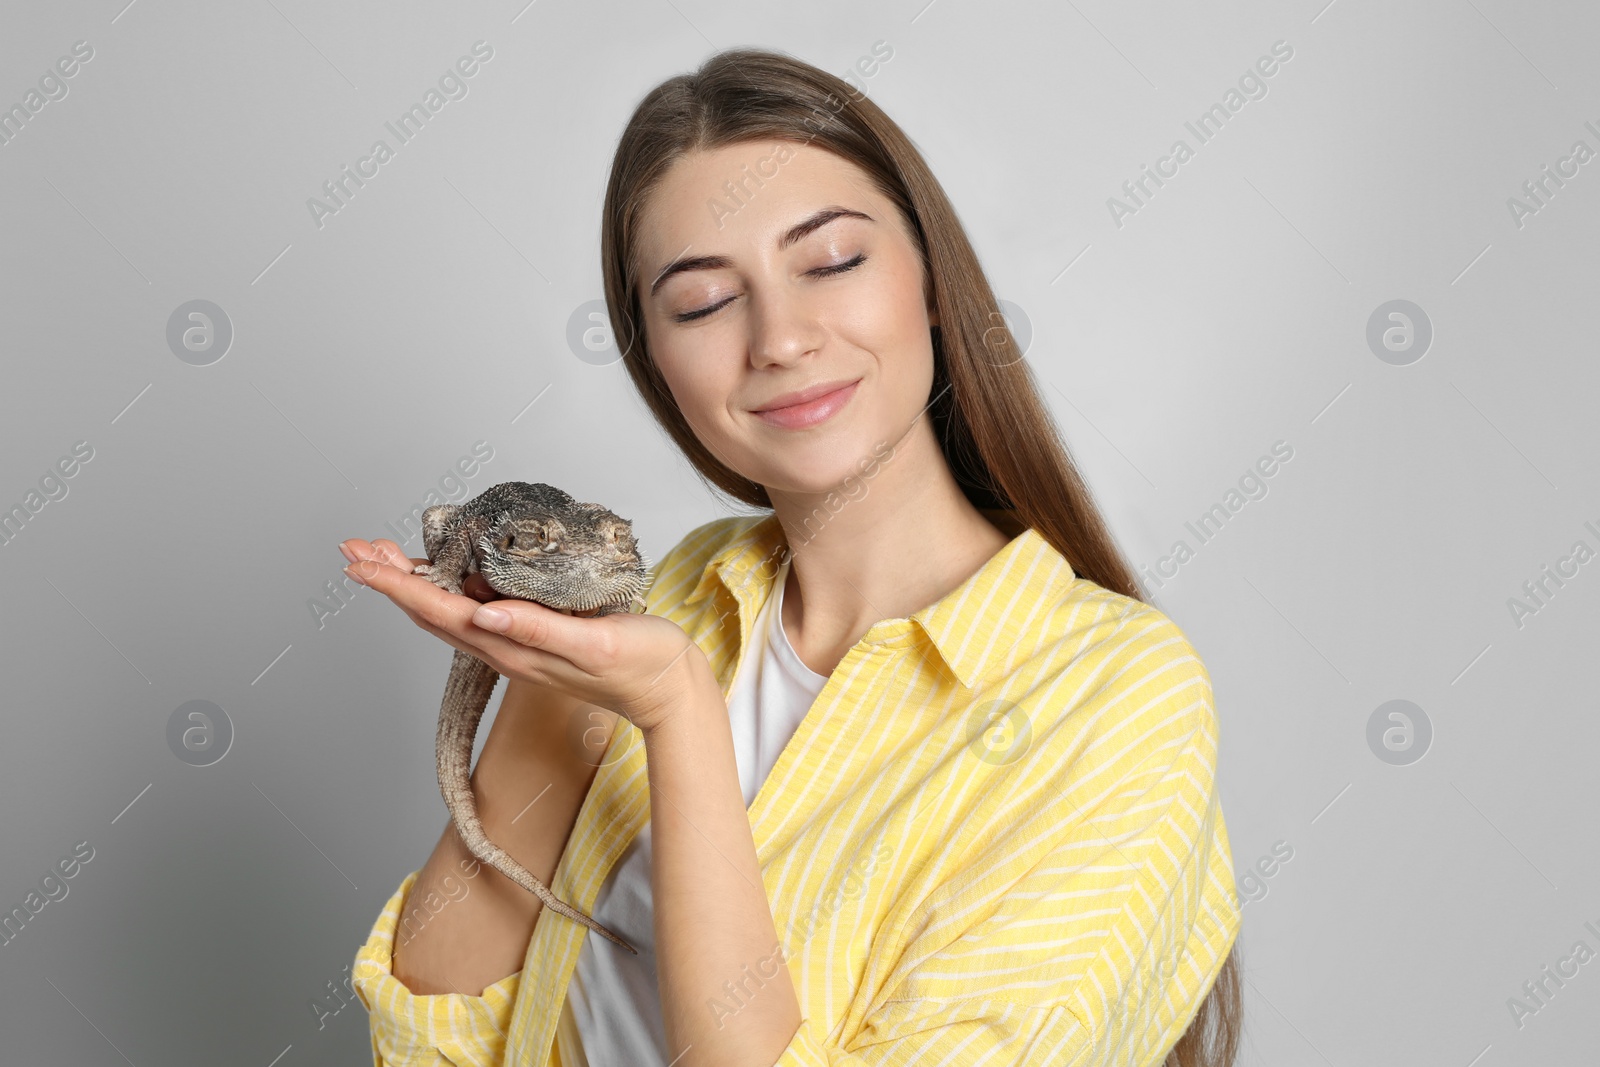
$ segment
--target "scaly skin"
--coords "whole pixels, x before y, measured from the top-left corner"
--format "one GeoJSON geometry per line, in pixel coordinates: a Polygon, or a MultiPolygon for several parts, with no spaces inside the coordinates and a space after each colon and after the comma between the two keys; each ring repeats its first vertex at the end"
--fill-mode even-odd
{"type": "MultiPolygon", "coordinates": [[[[631,610],[648,584],[649,560],[639,551],[629,522],[597,504],[579,502],[561,490],[542,483],[502,482],[462,505],[433,505],[422,512],[424,547],[430,563],[415,566],[414,572],[449,592],[461,595],[466,575],[477,572],[502,596],[534,601],[568,614],[592,610],[596,616],[631,610]]],[[[441,707],[436,743],[438,781],[456,830],[472,854],[536,896],[548,910],[581,923],[636,955],[637,949],[586,914],[564,902],[483,832],[471,786],[470,765],[477,729],[499,675],[492,667],[470,654],[456,650],[441,707]]]]}

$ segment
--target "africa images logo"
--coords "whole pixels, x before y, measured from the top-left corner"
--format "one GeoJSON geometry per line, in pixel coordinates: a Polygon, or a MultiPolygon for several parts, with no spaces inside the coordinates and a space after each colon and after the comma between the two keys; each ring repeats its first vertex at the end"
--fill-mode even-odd
{"type": "MultiPolygon", "coordinates": [[[[461,57],[437,79],[437,88],[429,87],[419,102],[402,112],[396,120],[384,124],[399,146],[407,144],[419,134],[431,118],[443,109],[447,102],[465,98],[469,91],[469,80],[494,56],[494,50],[485,40],[479,40],[472,45],[470,54],[461,57]]],[[[380,167],[394,158],[397,149],[381,138],[372,143],[368,154],[357,159],[354,171],[346,163],[338,176],[323,183],[324,200],[314,196],[307,199],[306,206],[317,229],[323,229],[325,216],[338,214],[355,197],[355,192],[380,173],[380,167]]]]}
{"type": "MultiPolygon", "coordinates": [[[[1263,55],[1237,79],[1237,87],[1230,86],[1219,100],[1201,113],[1193,122],[1185,121],[1184,126],[1199,145],[1204,145],[1221,133],[1226,123],[1250,101],[1263,99],[1269,92],[1267,80],[1272,77],[1294,56],[1294,48],[1286,41],[1281,39],[1273,43],[1270,55],[1263,55]]],[[[1121,188],[1126,200],[1112,196],[1105,201],[1111,221],[1116,228],[1122,229],[1125,217],[1137,214],[1167,181],[1178,176],[1181,167],[1195,156],[1197,149],[1181,137],[1173,142],[1167,153],[1156,160],[1154,166],[1142,165],[1140,176],[1123,182],[1121,188]]]]}

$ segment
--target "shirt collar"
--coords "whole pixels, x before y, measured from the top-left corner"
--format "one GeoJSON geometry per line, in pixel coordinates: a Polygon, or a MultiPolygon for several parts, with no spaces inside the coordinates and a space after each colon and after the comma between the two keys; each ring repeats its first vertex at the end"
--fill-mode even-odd
{"type": "MultiPolygon", "coordinates": [[[[1059,591],[1076,577],[1068,561],[1033,527],[1023,527],[1013,511],[1002,509],[979,510],[1013,538],[969,577],[941,599],[913,613],[909,618],[923,631],[948,668],[966,688],[972,689],[990,672],[1004,665],[1021,642],[1024,628],[1032,624],[1040,599],[1059,591]],[[1003,612],[988,621],[990,632],[971,633],[971,624],[996,606],[996,589],[1009,577],[1021,584],[1005,600],[1003,612]]],[[[696,586],[684,600],[690,604],[709,596],[715,584],[720,583],[750,615],[763,603],[786,552],[786,543],[775,512],[760,516],[709,559],[696,586]]],[[[747,631],[750,620],[741,618],[741,631],[747,631]]]]}

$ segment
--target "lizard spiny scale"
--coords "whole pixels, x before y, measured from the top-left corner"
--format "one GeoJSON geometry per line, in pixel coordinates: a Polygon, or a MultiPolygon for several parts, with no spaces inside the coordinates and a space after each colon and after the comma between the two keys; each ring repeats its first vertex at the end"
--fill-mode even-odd
{"type": "MultiPolygon", "coordinates": [[[[446,591],[461,595],[466,575],[478,572],[501,596],[534,601],[565,613],[596,609],[596,616],[632,610],[649,584],[650,561],[639,551],[630,523],[597,504],[579,502],[564,491],[543,483],[503,482],[462,504],[431,505],[421,515],[428,564],[417,565],[413,571],[446,591]]],[[[457,833],[473,855],[534,895],[549,910],[580,923],[637,955],[634,947],[589,916],[564,902],[484,833],[471,786],[470,761],[478,728],[499,674],[475,656],[456,649],[440,713],[435,749],[439,784],[457,833]]]]}

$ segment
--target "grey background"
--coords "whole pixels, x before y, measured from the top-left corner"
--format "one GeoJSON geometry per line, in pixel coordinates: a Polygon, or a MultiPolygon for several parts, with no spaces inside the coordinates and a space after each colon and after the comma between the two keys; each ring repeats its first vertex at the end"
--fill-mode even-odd
{"type": "Polygon", "coordinates": [[[1506,1003],[1600,924],[1595,785],[1600,729],[1593,678],[1600,562],[1589,562],[1519,627],[1507,602],[1580,540],[1600,549],[1593,324],[1600,162],[1590,162],[1519,228],[1506,201],[1600,122],[1600,10],[1575,2],[1044,3],[716,4],[694,0],[580,3],[18,2],[0,11],[0,106],[15,103],[80,39],[95,55],[0,153],[5,388],[0,403],[0,507],[11,508],[81,439],[95,455],[1,552],[5,743],[0,746],[0,911],[16,906],[79,840],[96,855],[0,955],[0,1023],[6,1063],[299,1065],[367,1062],[367,1018],[357,1003],[318,1026],[309,1002],[343,973],[388,895],[428,854],[446,818],[434,777],[433,727],[450,652],[366,590],[319,626],[307,602],[340,576],[339,539],[383,536],[480,439],[495,449],[470,490],[511,478],[549,481],[623,510],[658,557],[691,527],[724,512],[649,420],[620,367],[578,358],[566,342],[569,316],[599,296],[599,209],[614,139],[644,91],[725,46],[767,44],[841,74],[883,40],[894,55],[861,83],[924,150],[966,224],[995,286],[1032,331],[1027,358],[1130,560],[1148,568],[1181,537],[1196,553],[1151,594],[1194,640],[1211,672],[1223,722],[1220,786],[1240,878],[1280,842],[1293,851],[1245,906],[1246,1064],[1552,1064],[1594,1060],[1600,962],[1590,962],[1519,1028],[1506,1003]],[[468,86],[320,229],[305,205],[479,39],[495,49],[468,86]],[[191,699],[222,706],[235,733],[224,759],[196,768],[168,749],[168,718],[191,699]],[[195,298],[221,306],[235,334],[224,359],[194,367],[167,347],[168,316],[195,298]],[[1422,307],[1435,334],[1423,359],[1397,367],[1367,347],[1368,316],[1397,298],[1422,307]],[[1413,701],[1432,726],[1425,758],[1396,766],[1368,747],[1368,718],[1392,699],[1413,701]],[[1209,144],[1184,130],[1279,39],[1295,52],[1209,144]],[[1294,454],[1206,545],[1185,530],[1279,440],[1294,454]],[[1119,228],[1106,203],[1181,136],[1196,155],[1119,228]],[[589,443],[600,411],[612,413],[605,446],[589,443]]]}

